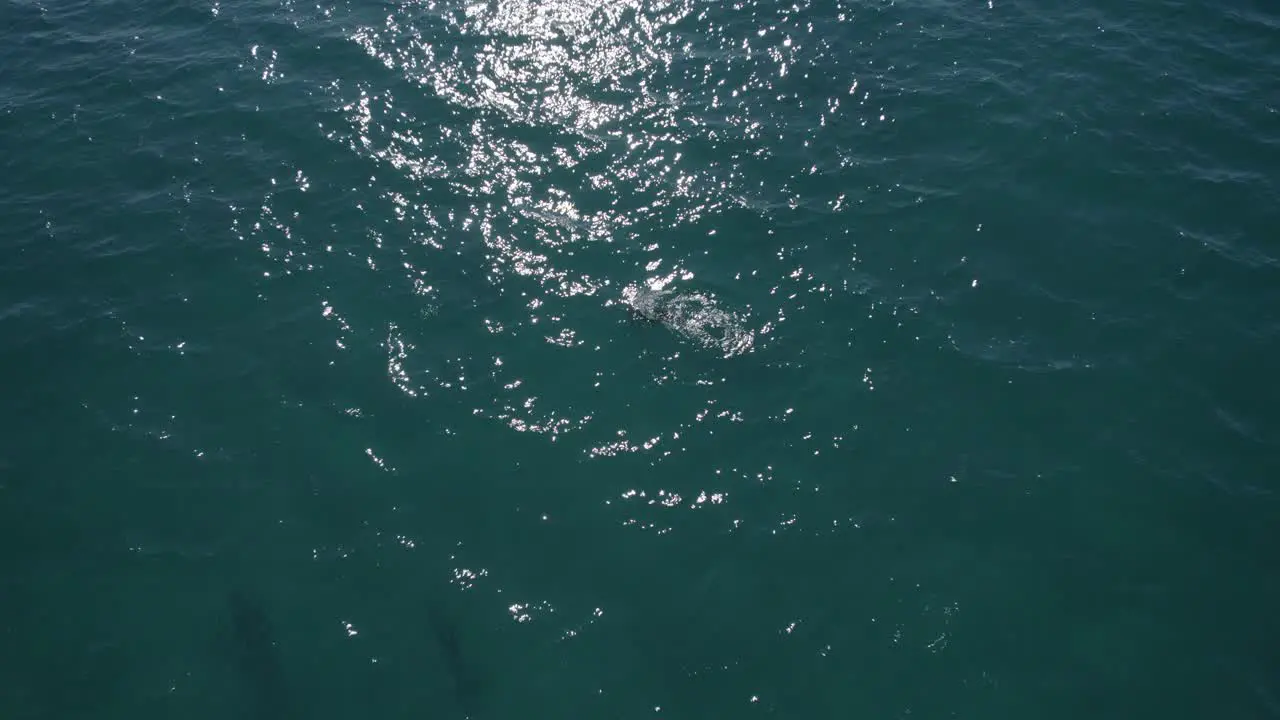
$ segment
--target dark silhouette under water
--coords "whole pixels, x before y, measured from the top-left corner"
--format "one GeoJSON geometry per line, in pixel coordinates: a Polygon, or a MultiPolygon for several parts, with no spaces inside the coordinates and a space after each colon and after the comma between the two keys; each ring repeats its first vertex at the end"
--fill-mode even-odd
{"type": "Polygon", "coordinates": [[[482,688],[478,674],[464,653],[458,627],[435,602],[428,602],[427,612],[429,624],[441,656],[441,660],[449,677],[449,683],[455,702],[464,717],[473,718],[477,712],[482,688]]]}
{"type": "Polygon", "coordinates": [[[238,590],[228,594],[228,606],[232,639],[235,646],[236,664],[246,696],[247,717],[256,720],[281,720],[295,717],[286,682],[286,676],[268,616],[261,605],[238,590]]]}
{"type": "MultiPolygon", "coordinates": [[[[236,672],[243,695],[243,712],[236,716],[252,720],[291,720],[300,718],[291,693],[280,648],[274,634],[269,616],[260,602],[242,590],[233,590],[227,594],[228,625],[236,672]]],[[[463,718],[476,718],[481,706],[483,684],[476,668],[467,656],[459,628],[453,617],[435,602],[428,601],[426,611],[428,627],[446,677],[445,685],[454,702],[458,715],[463,718]]],[[[434,709],[432,716],[439,717],[439,709],[434,709]]]]}

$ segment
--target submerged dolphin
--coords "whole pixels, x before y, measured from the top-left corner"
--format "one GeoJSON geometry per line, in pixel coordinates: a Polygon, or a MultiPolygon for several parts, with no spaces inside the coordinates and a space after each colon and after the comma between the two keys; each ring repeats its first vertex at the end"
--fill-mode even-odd
{"type": "Polygon", "coordinates": [[[285,673],[273,635],[270,621],[262,607],[243,593],[237,590],[228,594],[228,605],[233,639],[235,643],[238,669],[252,708],[249,718],[278,720],[293,717],[285,673]]]}
{"type": "Polygon", "coordinates": [[[664,322],[670,319],[670,312],[664,300],[674,291],[631,285],[622,290],[622,303],[627,306],[635,318],[655,322],[664,322]]]}
{"type": "Polygon", "coordinates": [[[473,717],[483,699],[484,682],[479,670],[465,652],[459,627],[451,616],[447,614],[438,602],[427,601],[427,619],[430,631],[434,636],[447,677],[448,684],[457,707],[465,718],[473,717]]]}
{"type": "Polygon", "coordinates": [[[634,317],[666,326],[678,334],[705,347],[719,349],[726,357],[750,352],[754,344],[755,334],[738,314],[723,309],[713,297],[698,292],[678,292],[674,289],[632,284],[622,289],[620,302],[628,307],[634,317]]]}

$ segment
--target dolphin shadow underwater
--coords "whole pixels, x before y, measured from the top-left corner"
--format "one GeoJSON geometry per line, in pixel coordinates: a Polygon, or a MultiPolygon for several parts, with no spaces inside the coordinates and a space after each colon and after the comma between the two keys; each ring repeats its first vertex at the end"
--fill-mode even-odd
{"type": "MultiPolygon", "coordinates": [[[[307,717],[299,708],[284,660],[286,656],[276,638],[271,619],[263,604],[251,594],[238,588],[227,593],[225,626],[231,661],[243,698],[237,716],[251,720],[292,720],[307,717]]],[[[427,600],[423,609],[426,623],[424,640],[432,647],[440,665],[431,673],[439,678],[440,686],[448,696],[442,708],[436,703],[429,710],[427,717],[453,717],[475,720],[482,708],[487,682],[465,647],[464,634],[452,615],[437,601],[427,600]]]]}
{"type": "Polygon", "coordinates": [[[286,674],[270,620],[261,604],[243,591],[233,590],[227,596],[228,625],[237,674],[245,695],[246,717],[256,720],[297,717],[286,674]]]}
{"type": "Polygon", "coordinates": [[[464,645],[462,632],[458,624],[438,601],[428,600],[426,604],[426,619],[446,676],[446,683],[456,708],[463,718],[474,720],[481,711],[487,684],[479,666],[468,654],[464,645]]]}

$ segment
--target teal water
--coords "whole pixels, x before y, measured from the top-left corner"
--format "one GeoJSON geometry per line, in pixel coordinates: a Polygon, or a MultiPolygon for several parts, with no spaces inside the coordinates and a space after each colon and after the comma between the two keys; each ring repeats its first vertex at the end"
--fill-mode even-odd
{"type": "Polygon", "coordinates": [[[0,718],[1280,718],[1280,234],[1280,10],[1265,2],[673,2],[191,1],[0,0],[0,718]]]}

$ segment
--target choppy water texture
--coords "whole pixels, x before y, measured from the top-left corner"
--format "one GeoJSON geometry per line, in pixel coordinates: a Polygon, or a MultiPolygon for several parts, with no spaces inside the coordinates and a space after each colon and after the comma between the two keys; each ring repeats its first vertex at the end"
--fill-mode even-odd
{"type": "Polygon", "coordinates": [[[0,544],[0,717],[25,718],[535,718],[1263,718],[1280,716],[1280,382],[1280,10],[1265,2],[703,2],[699,0],[400,2],[0,0],[0,544]]]}

